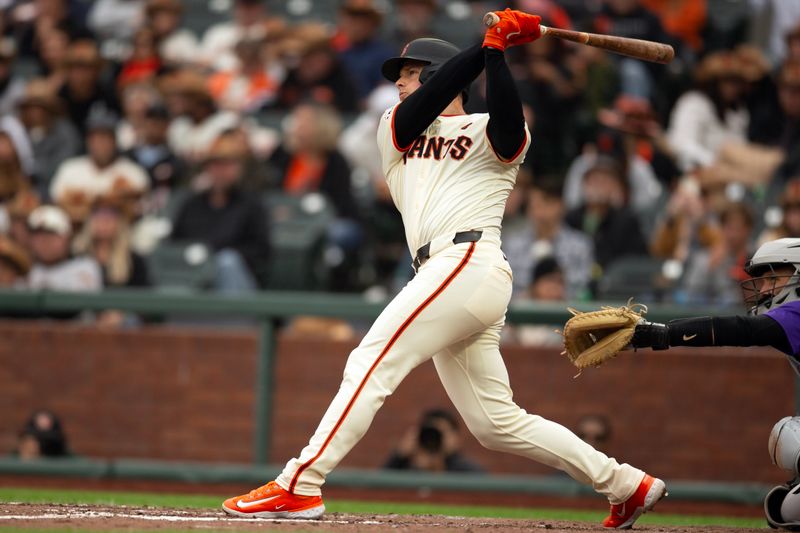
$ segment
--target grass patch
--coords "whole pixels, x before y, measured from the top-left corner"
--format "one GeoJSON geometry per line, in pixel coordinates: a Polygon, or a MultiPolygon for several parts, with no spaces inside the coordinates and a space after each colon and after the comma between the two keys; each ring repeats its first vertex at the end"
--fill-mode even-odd
{"type": "MultiPolygon", "coordinates": [[[[331,512],[369,514],[434,515],[542,520],[569,520],[599,523],[605,515],[605,510],[591,511],[566,509],[524,508],[427,504],[337,500],[326,500],[326,507],[331,512]]],[[[0,488],[0,502],[116,505],[209,509],[218,509],[225,495],[186,495],[128,492],[111,492],[67,490],[0,488]]],[[[757,528],[766,527],[765,521],[761,518],[679,515],[653,513],[646,516],[636,523],[669,526],[721,526],[737,528],[757,528]]],[[[72,531],[68,529],[47,529],[43,531],[72,531]]],[[[0,528],[0,533],[13,530],[0,528]]]]}

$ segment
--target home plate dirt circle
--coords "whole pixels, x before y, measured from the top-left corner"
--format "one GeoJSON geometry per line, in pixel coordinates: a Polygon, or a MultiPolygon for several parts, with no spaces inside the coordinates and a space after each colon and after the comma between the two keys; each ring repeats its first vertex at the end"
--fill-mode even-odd
{"type": "MultiPolygon", "coordinates": [[[[605,531],[601,527],[583,522],[524,520],[435,516],[382,515],[331,513],[316,521],[285,519],[270,520],[227,517],[222,511],[156,508],[152,507],[0,503],[0,528],[12,527],[21,529],[74,528],[84,530],[183,530],[190,529],[224,531],[252,531],[268,529],[272,531],[357,532],[398,532],[437,531],[437,533],[490,531],[495,532],[547,531],[553,533],[583,531],[605,531]]],[[[692,533],[733,531],[722,527],[686,527],[640,526],[636,530],[658,532],[683,532],[692,533]]],[[[764,529],[734,529],[738,533],[763,533],[764,529]]]]}

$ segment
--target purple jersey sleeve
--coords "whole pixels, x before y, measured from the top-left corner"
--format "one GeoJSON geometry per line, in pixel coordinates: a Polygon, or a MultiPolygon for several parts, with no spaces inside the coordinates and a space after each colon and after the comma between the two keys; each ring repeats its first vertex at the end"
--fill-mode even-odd
{"type": "Polygon", "coordinates": [[[765,314],[778,322],[784,331],[786,335],[792,351],[791,355],[800,355],[800,301],[792,301],[770,310],[765,314]]]}

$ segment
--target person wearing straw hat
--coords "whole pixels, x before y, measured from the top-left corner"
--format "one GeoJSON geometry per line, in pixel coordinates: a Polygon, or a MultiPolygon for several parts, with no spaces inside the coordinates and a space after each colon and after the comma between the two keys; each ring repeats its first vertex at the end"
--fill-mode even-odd
{"type": "Polygon", "coordinates": [[[80,136],[75,128],[63,115],[63,104],[50,83],[45,78],[37,78],[28,82],[24,94],[17,107],[17,112],[31,142],[33,150],[33,168],[32,179],[40,196],[47,196],[50,183],[59,165],[65,160],[78,154],[80,147],[80,136]]]}
{"type": "Polygon", "coordinates": [[[0,235],[0,288],[18,288],[24,286],[26,277],[31,267],[31,260],[29,255],[25,249],[6,236],[0,235]]]}

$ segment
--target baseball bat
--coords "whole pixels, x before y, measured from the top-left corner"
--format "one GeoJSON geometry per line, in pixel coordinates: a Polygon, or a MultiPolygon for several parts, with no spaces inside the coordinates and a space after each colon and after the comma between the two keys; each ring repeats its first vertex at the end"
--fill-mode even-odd
{"type": "MultiPolygon", "coordinates": [[[[665,64],[670,62],[674,57],[674,49],[669,45],[652,41],[568,30],[540,25],[541,34],[595,47],[619,54],[643,60],[665,64]]],[[[492,12],[487,12],[482,22],[488,27],[492,27],[500,21],[499,16],[492,12]]]]}

